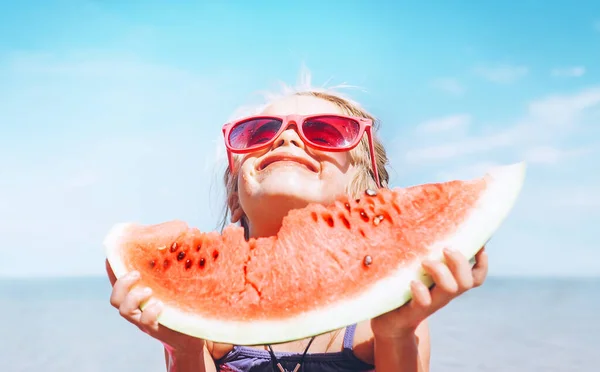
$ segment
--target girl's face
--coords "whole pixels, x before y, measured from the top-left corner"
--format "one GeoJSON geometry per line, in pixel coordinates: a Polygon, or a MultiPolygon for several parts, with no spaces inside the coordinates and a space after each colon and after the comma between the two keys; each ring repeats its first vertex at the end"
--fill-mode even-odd
{"type": "MultiPolygon", "coordinates": [[[[238,185],[239,208],[247,217],[251,226],[259,219],[268,219],[281,220],[290,209],[301,208],[312,202],[323,203],[330,203],[339,195],[344,193],[353,176],[355,169],[352,163],[350,152],[326,152],[315,150],[305,145],[296,131],[296,123],[291,123],[274,142],[272,146],[259,152],[247,154],[242,158],[239,172],[238,185]]],[[[281,115],[296,114],[301,115],[324,114],[344,114],[335,104],[319,98],[310,96],[291,96],[276,102],[265,109],[261,114],[281,115]]]]}

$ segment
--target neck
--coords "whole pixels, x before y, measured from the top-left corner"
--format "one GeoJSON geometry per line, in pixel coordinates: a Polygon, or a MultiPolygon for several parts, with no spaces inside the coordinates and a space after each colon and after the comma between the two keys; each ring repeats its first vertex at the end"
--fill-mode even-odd
{"type": "Polygon", "coordinates": [[[272,221],[266,224],[264,220],[258,225],[250,223],[248,227],[249,233],[249,238],[257,238],[273,236],[277,235],[277,234],[280,229],[282,224],[280,219],[279,221],[272,221]]]}

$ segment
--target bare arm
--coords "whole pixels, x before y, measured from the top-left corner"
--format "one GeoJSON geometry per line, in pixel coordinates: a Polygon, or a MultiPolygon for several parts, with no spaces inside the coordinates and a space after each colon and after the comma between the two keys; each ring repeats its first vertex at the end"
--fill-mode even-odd
{"type": "Polygon", "coordinates": [[[117,280],[107,260],[106,268],[109,280],[113,288],[111,295],[110,302],[126,320],[135,325],[147,334],[161,342],[164,346],[164,353],[167,372],[216,372],[215,364],[207,348],[211,344],[201,339],[182,334],[169,329],[159,324],[157,318],[162,309],[162,305],[158,301],[151,302],[152,291],[145,292],[136,285],[140,277],[134,273],[130,273],[117,280]],[[141,309],[141,303],[149,301],[143,312],[141,309]]]}
{"type": "Polygon", "coordinates": [[[429,372],[430,360],[430,349],[429,330],[427,322],[423,321],[414,332],[409,332],[404,335],[392,338],[379,337],[375,337],[374,342],[374,354],[375,364],[377,372],[429,372]]]}
{"type": "Polygon", "coordinates": [[[464,255],[457,251],[444,250],[446,262],[432,261],[426,261],[422,263],[424,271],[431,276],[435,285],[431,290],[422,281],[414,281],[411,285],[412,298],[409,302],[401,307],[371,320],[371,326],[374,336],[374,355],[375,363],[378,372],[394,371],[429,372],[430,352],[429,332],[426,320],[429,316],[445,306],[455,298],[465,292],[482,284],[487,275],[487,255],[483,248],[476,254],[476,264],[472,267],[464,255]]]}

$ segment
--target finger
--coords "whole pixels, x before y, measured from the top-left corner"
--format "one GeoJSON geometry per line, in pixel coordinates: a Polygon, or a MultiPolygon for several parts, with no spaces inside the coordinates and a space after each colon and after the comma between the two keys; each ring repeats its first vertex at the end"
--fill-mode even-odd
{"type": "Polygon", "coordinates": [[[473,282],[473,286],[476,287],[482,285],[486,278],[488,273],[488,257],[487,253],[483,247],[476,255],[476,263],[473,267],[472,272],[473,282]]]}
{"type": "Polygon", "coordinates": [[[120,314],[131,322],[135,324],[139,324],[142,311],[141,312],[140,306],[144,301],[148,300],[152,293],[151,289],[147,287],[143,288],[134,288],[127,296],[121,305],[119,309],[120,314]]]}
{"type": "Polygon", "coordinates": [[[112,269],[108,260],[107,258],[105,261],[105,267],[111,286],[114,286],[115,282],[117,281],[117,279],[112,269]]]}
{"type": "Polygon", "coordinates": [[[458,289],[458,285],[451,272],[447,265],[441,262],[435,261],[423,261],[423,267],[428,274],[432,277],[435,284],[434,290],[441,291],[447,294],[452,295],[457,293],[458,289]]]}
{"type": "Polygon", "coordinates": [[[410,288],[412,293],[411,306],[417,308],[425,309],[431,305],[432,301],[430,291],[422,282],[418,281],[413,281],[410,288]]]}
{"type": "Polygon", "coordinates": [[[162,302],[157,300],[150,300],[149,304],[145,307],[141,314],[140,319],[140,324],[148,330],[152,331],[157,332],[159,328],[158,317],[163,308],[162,302]]]}
{"type": "Polygon", "coordinates": [[[460,252],[446,249],[444,253],[446,259],[446,263],[456,282],[458,287],[458,292],[461,293],[473,287],[473,276],[470,264],[464,255],[460,252]]]}
{"type": "Polygon", "coordinates": [[[116,281],[113,287],[112,294],[111,292],[110,302],[112,306],[118,309],[121,305],[125,299],[132,287],[140,278],[140,274],[136,271],[132,271],[116,281]]]}

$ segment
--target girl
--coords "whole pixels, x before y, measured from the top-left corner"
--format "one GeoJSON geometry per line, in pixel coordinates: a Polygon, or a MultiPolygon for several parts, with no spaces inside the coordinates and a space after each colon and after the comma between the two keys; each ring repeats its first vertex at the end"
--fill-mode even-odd
{"type": "MultiPolygon", "coordinates": [[[[228,202],[226,215],[234,223],[241,223],[248,238],[275,235],[289,210],[303,207],[312,202],[329,203],[342,192],[356,196],[367,188],[387,187],[386,152],[371,130],[375,119],[357,104],[337,94],[312,90],[289,93],[260,108],[258,114],[271,119],[252,117],[226,124],[223,130],[230,163],[224,177],[228,202]]],[[[152,291],[148,288],[135,287],[140,274],[133,272],[116,281],[107,263],[107,269],[113,288],[110,302],[124,318],[164,344],[167,371],[220,372],[312,371],[316,372],[371,371],[376,368],[377,372],[429,371],[430,347],[427,317],[467,290],[482,284],[487,274],[487,257],[482,248],[476,257],[476,263],[474,267],[458,252],[445,251],[447,263],[424,262],[423,266],[437,285],[431,290],[418,281],[412,284],[413,299],[402,307],[368,321],[310,339],[260,347],[244,347],[213,343],[178,333],[159,325],[157,319],[163,305],[152,298],[152,291]],[[142,313],[139,305],[147,300],[151,301],[142,313]]]]}

